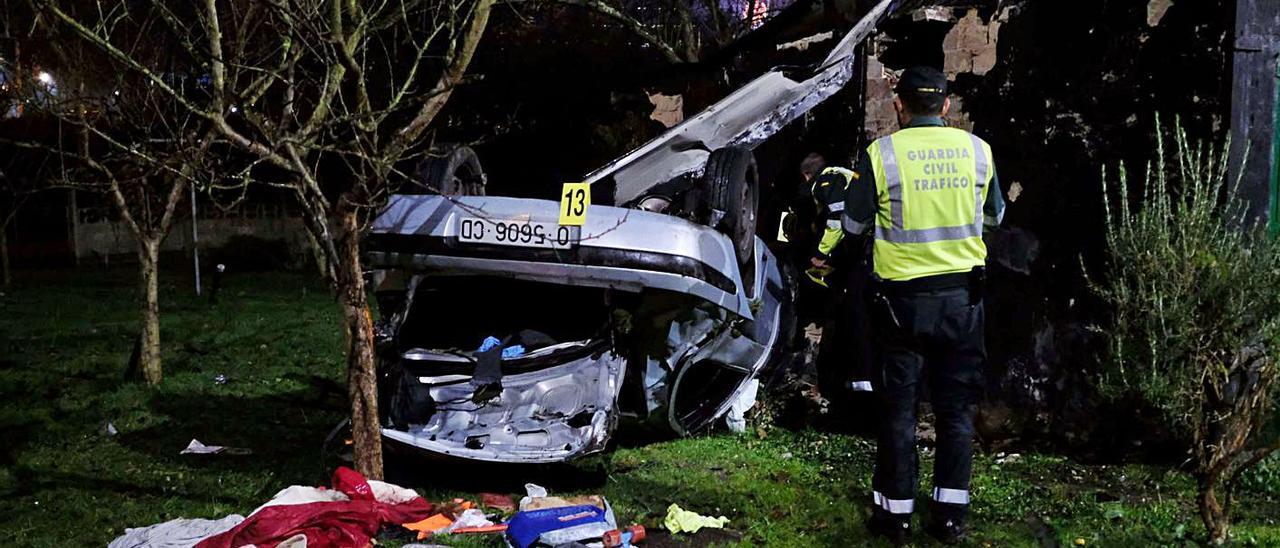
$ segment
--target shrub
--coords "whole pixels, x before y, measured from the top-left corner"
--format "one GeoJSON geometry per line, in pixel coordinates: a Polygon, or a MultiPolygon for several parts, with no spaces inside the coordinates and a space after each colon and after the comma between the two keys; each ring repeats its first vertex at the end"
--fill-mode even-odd
{"type": "MultiPolygon", "coordinates": [[[[1227,146],[1215,147],[1189,141],[1179,125],[1175,124],[1177,166],[1166,166],[1163,131],[1157,118],[1157,159],[1148,166],[1140,209],[1131,211],[1127,178],[1122,165],[1118,209],[1107,200],[1106,248],[1108,257],[1100,279],[1090,281],[1093,289],[1111,306],[1109,358],[1102,360],[1097,379],[1101,393],[1114,398],[1135,397],[1155,409],[1179,437],[1191,443],[1194,471],[1198,481],[1200,513],[1213,542],[1224,542],[1228,531],[1232,489],[1242,472],[1276,450],[1280,442],[1259,443],[1260,433],[1275,399],[1276,358],[1280,345],[1280,246],[1247,220],[1234,185],[1227,185],[1227,146]]],[[[1108,188],[1103,168],[1104,200],[1108,188]]]]}

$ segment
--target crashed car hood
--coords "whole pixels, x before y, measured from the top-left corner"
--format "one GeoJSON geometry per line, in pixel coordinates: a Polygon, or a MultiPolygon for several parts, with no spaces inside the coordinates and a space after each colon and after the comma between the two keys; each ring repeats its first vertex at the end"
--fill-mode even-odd
{"type": "Polygon", "coordinates": [[[488,275],[570,285],[601,287],[637,292],[647,288],[662,289],[698,296],[746,319],[753,319],[750,299],[740,276],[732,242],[722,232],[669,215],[608,206],[590,206],[575,245],[565,249],[536,248],[479,244],[459,241],[459,226],[462,220],[479,218],[488,223],[508,221],[556,224],[560,212],[557,201],[500,197],[451,197],[428,195],[394,195],[373,223],[365,242],[367,265],[377,268],[405,268],[448,275],[488,275]]]}

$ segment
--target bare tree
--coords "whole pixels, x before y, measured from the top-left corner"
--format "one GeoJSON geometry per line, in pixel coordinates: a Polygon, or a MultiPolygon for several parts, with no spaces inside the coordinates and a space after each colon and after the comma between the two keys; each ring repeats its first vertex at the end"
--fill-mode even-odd
{"type": "MultiPolygon", "coordinates": [[[[647,47],[654,48],[667,62],[675,64],[704,62],[710,54],[722,51],[792,4],[809,4],[791,0],[509,0],[513,5],[530,4],[541,7],[565,6],[584,9],[596,13],[606,21],[634,35],[647,47]]],[[[807,5],[799,6],[808,10],[807,5]]]]}
{"type": "Polygon", "coordinates": [[[291,189],[301,205],[307,227],[324,253],[327,275],[342,306],[347,343],[348,376],[357,469],[372,478],[382,477],[382,460],[372,346],[372,330],[358,244],[370,211],[395,187],[409,178],[404,164],[422,152],[424,135],[463,78],[487,24],[493,0],[205,0],[191,4],[174,4],[157,0],[113,16],[132,19],[156,17],[164,23],[150,26],[151,40],[168,41],[184,57],[182,63],[204,86],[201,94],[185,93],[176,87],[162,69],[131,53],[129,38],[104,31],[104,19],[113,15],[106,1],[98,9],[72,10],[57,2],[34,0],[47,20],[72,32],[156,89],[168,95],[188,115],[210,126],[217,147],[226,143],[235,154],[224,159],[221,169],[241,178],[291,189]]]}
{"type": "MultiPolygon", "coordinates": [[[[13,38],[33,45],[28,67],[10,64],[9,74],[24,75],[13,82],[22,109],[12,115],[40,131],[9,132],[5,139],[16,150],[24,151],[27,164],[38,158],[52,167],[41,172],[42,185],[103,193],[115,207],[120,220],[134,238],[139,266],[140,324],[136,361],[148,385],[162,382],[159,312],[159,252],[188,186],[200,176],[199,165],[212,144],[209,122],[179,107],[179,97],[149,85],[111,55],[64,34],[65,29],[41,24],[34,11],[9,10],[5,29],[24,28],[25,35],[13,38]]],[[[174,70],[176,58],[165,44],[150,40],[126,39],[143,35],[155,20],[129,17],[124,5],[106,6],[95,28],[103,36],[122,39],[121,53],[158,70],[174,89],[183,90],[182,73],[174,70]]],[[[29,169],[23,176],[35,176],[29,169]]]]}

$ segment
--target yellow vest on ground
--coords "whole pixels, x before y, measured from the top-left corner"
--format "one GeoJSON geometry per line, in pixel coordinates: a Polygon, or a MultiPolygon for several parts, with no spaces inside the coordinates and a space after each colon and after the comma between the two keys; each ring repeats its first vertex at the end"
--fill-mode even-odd
{"type": "Polygon", "coordinates": [[[993,175],[990,146],[979,138],[960,129],[941,127],[918,127],[905,129],[876,141],[867,148],[874,171],[878,208],[875,220],[873,255],[875,273],[884,280],[903,281],[928,276],[964,272],[985,264],[987,253],[982,237],[983,225],[983,208],[993,175]]]}

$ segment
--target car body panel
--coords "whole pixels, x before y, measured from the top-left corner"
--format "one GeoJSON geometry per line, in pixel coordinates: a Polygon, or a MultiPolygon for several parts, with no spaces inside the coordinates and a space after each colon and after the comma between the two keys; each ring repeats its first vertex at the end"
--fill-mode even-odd
{"type": "Polygon", "coordinates": [[[615,405],[625,366],[623,358],[611,351],[579,358],[549,369],[504,376],[500,396],[478,405],[469,401],[475,390],[467,377],[417,377],[416,381],[428,386],[433,400],[440,402],[454,402],[449,410],[434,413],[426,424],[411,426],[404,430],[383,428],[384,436],[391,440],[437,454],[464,459],[505,462],[544,463],[557,462],[604,449],[616,421],[615,405]]]}
{"type": "Polygon", "coordinates": [[[683,175],[701,173],[711,151],[732,146],[753,148],[843,88],[853,76],[856,46],[869,36],[879,22],[894,9],[894,0],[880,0],[842,39],[822,62],[802,80],[797,80],[779,68],[768,72],[654,139],[627,153],[588,175],[584,181],[594,184],[608,179],[614,183],[614,204],[626,204],[642,197],[655,186],[683,175]]]}
{"type": "Polygon", "coordinates": [[[663,214],[606,206],[590,206],[576,245],[570,249],[540,249],[472,244],[458,240],[459,224],[463,218],[476,218],[495,223],[506,220],[554,223],[558,219],[559,203],[548,200],[495,197],[453,197],[420,195],[394,195],[372,225],[366,241],[367,265],[378,268],[402,267],[441,273],[464,271],[571,285],[578,284],[634,291],[652,287],[696,295],[749,319],[753,314],[738,271],[732,244],[727,236],[711,228],[663,214]]]}

